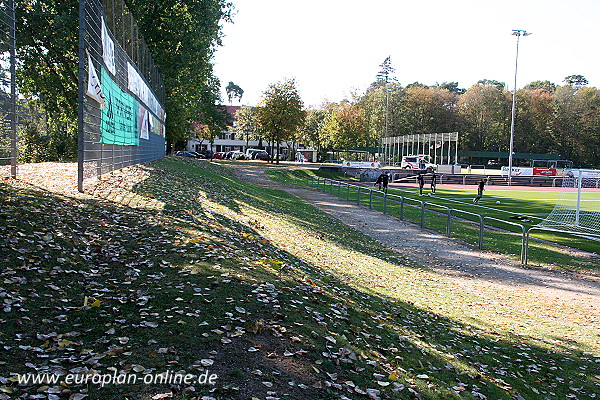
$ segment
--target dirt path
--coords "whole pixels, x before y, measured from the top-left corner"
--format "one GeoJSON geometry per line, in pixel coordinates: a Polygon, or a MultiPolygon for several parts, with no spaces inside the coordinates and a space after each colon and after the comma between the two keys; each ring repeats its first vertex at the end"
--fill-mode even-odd
{"type": "Polygon", "coordinates": [[[236,169],[241,178],[266,186],[284,190],[312,204],[348,225],[377,240],[386,246],[397,251],[418,263],[449,278],[456,284],[502,305],[517,308],[522,311],[533,314],[568,320],[575,324],[592,326],[600,330],[600,282],[591,278],[571,273],[537,268],[524,267],[514,260],[507,257],[486,251],[482,252],[468,245],[402,221],[395,217],[383,214],[319,191],[284,185],[271,181],[263,172],[265,168],[245,167],[236,169]]]}

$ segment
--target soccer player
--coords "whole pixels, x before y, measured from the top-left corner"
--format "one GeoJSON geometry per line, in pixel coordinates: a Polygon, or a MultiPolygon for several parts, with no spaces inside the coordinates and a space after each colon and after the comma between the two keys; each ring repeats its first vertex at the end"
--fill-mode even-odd
{"type": "Polygon", "coordinates": [[[417,178],[419,186],[420,195],[421,197],[423,193],[424,182],[424,178],[422,174],[420,173],[419,173],[417,178]]]}
{"type": "Polygon", "coordinates": [[[483,196],[483,192],[485,187],[485,180],[482,178],[478,184],[478,195],[473,200],[474,203],[478,203],[478,202],[481,198],[483,196]]]}
{"type": "Polygon", "coordinates": [[[388,183],[389,185],[390,176],[386,173],[388,172],[384,172],[381,177],[381,182],[384,192],[387,193],[388,189],[388,183]]]}
{"type": "Polygon", "coordinates": [[[432,172],[431,179],[431,193],[435,194],[436,191],[437,177],[435,173],[436,172],[432,172]]]}

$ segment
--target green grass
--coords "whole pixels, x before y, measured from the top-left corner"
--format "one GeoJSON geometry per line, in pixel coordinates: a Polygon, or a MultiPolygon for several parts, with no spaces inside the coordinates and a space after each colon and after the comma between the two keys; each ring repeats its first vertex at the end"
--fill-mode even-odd
{"type": "MultiPolygon", "coordinates": [[[[146,166],[148,177],[127,190],[114,177],[109,197],[72,198],[20,184],[0,183],[0,255],[6,264],[0,272],[0,289],[4,302],[0,340],[4,352],[0,361],[1,393],[9,398],[55,391],[61,399],[80,392],[92,399],[147,399],[170,390],[169,385],[127,385],[17,386],[11,379],[13,374],[86,368],[102,373],[132,373],[178,371],[201,374],[201,360],[214,360],[209,370],[219,375],[215,387],[196,385],[194,393],[181,386],[175,396],[185,398],[207,395],[220,399],[266,398],[270,391],[283,398],[364,399],[367,389],[379,389],[381,399],[470,399],[486,397],[490,399],[561,399],[574,395],[583,399],[598,391],[600,371],[594,355],[600,354],[597,330],[585,323],[573,326],[577,307],[558,319],[523,311],[516,298],[498,304],[491,293],[474,294],[419,266],[289,194],[241,182],[226,168],[203,161],[167,158],[146,166]],[[83,306],[85,295],[100,300],[98,307],[83,306]],[[113,201],[127,198],[127,204],[113,201]]],[[[302,174],[284,171],[287,180],[302,180],[302,174]]]]}
{"type": "MultiPolygon", "coordinates": [[[[486,219],[485,224],[497,229],[486,229],[484,233],[484,249],[520,258],[523,228],[514,224],[521,225],[526,231],[538,223],[551,212],[560,192],[511,190],[500,190],[488,191],[477,205],[472,202],[476,190],[472,188],[463,190],[451,189],[438,189],[433,196],[419,196],[418,188],[389,188],[389,199],[398,201],[387,201],[385,207],[387,213],[415,224],[421,225],[421,201],[426,202],[425,227],[445,234],[447,223],[447,208],[452,209],[452,224],[451,235],[473,245],[478,245],[479,237],[478,218],[470,213],[501,220],[507,223],[486,219]],[[404,198],[404,205],[400,206],[400,197],[404,198]],[[528,221],[514,218],[526,216],[528,221]]],[[[600,254],[600,243],[580,236],[534,230],[530,236],[528,261],[529,265],[537,265],[576,271],[600,272],[597,259],[586,257],[576,257],[566,250],[552,245],[553,243],[598,254],[600,254]],[[550,242],[535,240],[535,238],[550,242]]],[[[322,171],[271,171],[267,173],[274,179],[285,183],[316,187],[309,179],[316,177],[338,180],[346,180],[342,174],[328,172],[326,177],[322,171]]],[[[360,205],[384,211],[383,193],[367,186],[361,189],[360,205]]],[[[321,184],[317,188],[356,203],[359,202],[358,189],[321,184]]]]}

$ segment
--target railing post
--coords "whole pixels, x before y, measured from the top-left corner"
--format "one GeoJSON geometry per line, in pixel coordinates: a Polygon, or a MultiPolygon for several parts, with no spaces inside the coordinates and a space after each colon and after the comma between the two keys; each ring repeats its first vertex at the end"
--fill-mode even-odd
{"type": "Polygon", "coordinates": [[[358,186],[357,195],[357,204],[360,205],[360,196],[361,188],[362,187],[358,186]]]}
{"type": "Polygon", "coordinates": [[[451,210],[452,209],[448,208],[447,217],[446,235],[451,238],[451,222],[452,218],[451,214],[451,210]]]}
{"type": "Polygon", "coordinates": [[[349,201],[350,193],[350,185],[349,183],[345,184],[347,185],[347,196],[346,200],[349,201]]]}
{"type": "Polygon", "coordinates": [[[479,241],[478,246],[481,251],[483,248],[483,244],[484,228],[484,224],[483,217],[480,215],[478,215],[480,220],[479,239],[479,241]]]}
{"type": "Polygon", "coordinates": [[[383,211],[384,215],[387,214],[387,193],[388,192],[384,193],[383,200],[383,211]]]}
{"type": "Polygon", "coordinates": [[[420,223],[421,228],[424,228],[425,226],[425,202],[421,201],[421,225],[420,223]]]}
{"type": "Polygon", "coordinates": [[[372,209],[373,190],[371,189],[369,189],[369,209],[372,209]]]}
{"type": "Polygon", "coordinates": [[[400,210],[400,219],[403,220],[404,220],[404,197],[401,197],[400,210]]]}
{"type": "Polygon", "coordinates": [[[342,197],[340,196],[341,188],[341,182],[337,182],[338,190],[337,198],[338,197],[342,197]]]}

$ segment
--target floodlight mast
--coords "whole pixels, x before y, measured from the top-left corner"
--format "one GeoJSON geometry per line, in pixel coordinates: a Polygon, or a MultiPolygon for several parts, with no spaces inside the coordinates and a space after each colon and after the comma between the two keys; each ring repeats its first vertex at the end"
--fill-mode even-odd
{"type": "Polygon", "coordinates": [[[514,89],[512,103],[511,129],[510,134],[509,157],[508,185],[510,186],[512,183],[513,151],[515,119],[516,109],[517,79],[518,60],[519,46],[519,41],[521,36],[527,36],[532,34],[523,30],[513,30],[511,34],[517,37],[516,53],[515,64],[514,85],[514,89]]]}

